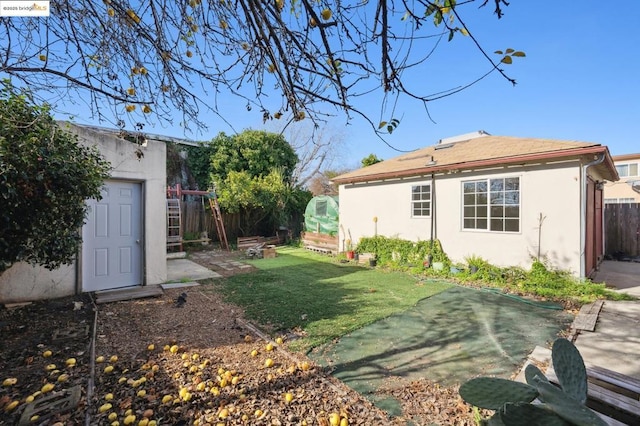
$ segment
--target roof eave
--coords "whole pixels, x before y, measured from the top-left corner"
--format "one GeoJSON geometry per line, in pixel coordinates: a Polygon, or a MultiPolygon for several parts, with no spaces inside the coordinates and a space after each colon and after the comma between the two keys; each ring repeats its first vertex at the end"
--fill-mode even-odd
{"type": "Polygon", "coordinates": [[[610,155],[606,146],[599,145],[582,148],[576,148],[547,152],[473,161],[450,164],[439,166],[438,165],[398,171],[364,175],[351,178],[333,179],[332,182],[336,184],[341,184],[358,183],[402,178],[461,170],[470,170],[500,165],[566,158],[594,154],[592,155],[605,154],[605,165],[609,172],[613,176],[618,180],[618,175],[610,155]]]}

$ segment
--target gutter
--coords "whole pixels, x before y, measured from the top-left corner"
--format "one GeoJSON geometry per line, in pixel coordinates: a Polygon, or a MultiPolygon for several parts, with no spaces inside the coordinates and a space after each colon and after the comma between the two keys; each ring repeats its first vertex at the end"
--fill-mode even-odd
{"type": "Polygon", "coordinates": [[[581,189],[581,196],[580,227],[580,278],[586,278],[586,270],[585,272],[586,264],[586,213],[587,207],[586,203],[587,199],[587,171],[589,167],[600,164],[605,160],[606,156],[603,152],[599,158],[582,166],[581,181],[582,188],[581,189]]]}

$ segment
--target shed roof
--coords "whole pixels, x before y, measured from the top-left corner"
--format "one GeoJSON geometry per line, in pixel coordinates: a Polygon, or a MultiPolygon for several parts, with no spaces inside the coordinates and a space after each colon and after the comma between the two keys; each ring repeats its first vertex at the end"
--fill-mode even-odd
{"type": "Polygon", "coordinates": [[[615,181],[619,179],[607,147],[597,143],[489,135],[483,134],[452,143],[442,143],[424,148],[366,167],[340,175],[331,180],[336,183],[344,184],[416,176],[460,170],[471,170],[503,165],[548,162],[579,158],[586,162],[592,161],[601,154],[605,155],[605,161],[597,166],[600,173],[606,180],[615,181]]]}

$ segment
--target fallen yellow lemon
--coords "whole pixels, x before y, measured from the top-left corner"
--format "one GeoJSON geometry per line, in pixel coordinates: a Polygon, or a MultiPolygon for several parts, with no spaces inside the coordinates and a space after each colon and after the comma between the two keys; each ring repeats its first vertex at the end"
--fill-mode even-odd
{"type": "Polygon", "coordinates": [[[16,379],[18,378],[8,378],[3,381],[3,386],[12,386],[16,384],[18,380],[16,379]]]}

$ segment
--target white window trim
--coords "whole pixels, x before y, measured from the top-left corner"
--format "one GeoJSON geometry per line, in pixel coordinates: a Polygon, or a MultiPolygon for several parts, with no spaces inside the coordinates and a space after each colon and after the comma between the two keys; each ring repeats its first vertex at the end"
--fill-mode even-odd
{"type": "Polygon", "coordinates": [[[433,188],[431,182],[427,183],[418,183],[410,185],[410,217],[413,219],[431,219],[433,212],[433,188]],[[414,215],[414,202],[425,202],[423,201],[415,201],[411,198],[413,198],[413,188],[419,186],[429,186],[429,193],[430,197],[428,202],[429,202],[429,215],[414,215]]]}
{"type": "MultiPolygon", "coordinates": [[[[468,179],[460,182],[460,228],[462,232],[475,232],[497,234],[507,235],[506,234],[516,235],[522,233],[522,204],[523,206],[522,197],[522,175],[510,175],[508,176],[493,176],[482,178],[468,179]],[[464,184],[470,182],[486,181],[489,189],[491,179],[507,179],[510,178],[519,178],[519,187],[518,191],[519,195],[519,205],[518,203],[519,211],[518,219],[519,231],[494,231],[490,229],[490,222],[491,218],[490,213],[490,204],[487,204],[488,213],[487,222],[487,229],[471,228],[465,228],[464,223],[464,184]]],[[[488,192],[488,197],[490,197],[490,192],[488,192]]]]}

